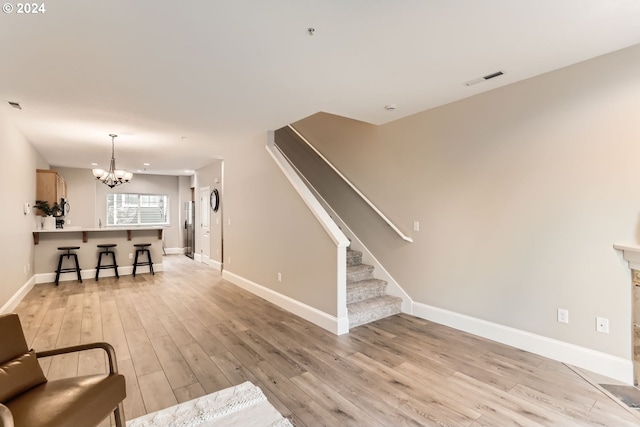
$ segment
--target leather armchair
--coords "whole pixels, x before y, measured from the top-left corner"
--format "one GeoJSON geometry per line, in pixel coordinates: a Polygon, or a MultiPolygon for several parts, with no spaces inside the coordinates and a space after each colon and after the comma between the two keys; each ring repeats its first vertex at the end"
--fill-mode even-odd
{"type": "Polygon", "coordinates": [[[95,427],[113,411],[117,427],[124,427],[122,402],[126,396],[125,377],[118,373],[114,348],[109,343],[93,343],[39,352],[29,351],[17,313],[0,315],[0,427],[95,427]],[[109,373],[68,378],[51,381],[46,379],[36,358],[46,357],[90,349],[103,349],[108,356],[109,373]]]}

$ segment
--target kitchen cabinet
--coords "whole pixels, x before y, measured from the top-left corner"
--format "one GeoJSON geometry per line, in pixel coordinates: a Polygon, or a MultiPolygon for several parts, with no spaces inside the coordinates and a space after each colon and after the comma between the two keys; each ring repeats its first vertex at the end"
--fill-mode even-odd
{"type": "Polygon", "coordinates": [[[35,200],[41,200],[48,201],[51,206],[56,202],[60,203],[62,198],[67,199],[66,183],[62,177],[55,170],[36,169],[36,196],[35,200]]]}

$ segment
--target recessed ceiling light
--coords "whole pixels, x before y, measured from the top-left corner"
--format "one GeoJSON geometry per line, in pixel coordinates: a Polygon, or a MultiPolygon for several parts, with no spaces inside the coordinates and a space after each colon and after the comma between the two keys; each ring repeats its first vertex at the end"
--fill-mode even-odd
{"type": "Polygon", "coordinates": [[[388,111],[395,111],[397,109],[397,105],[395,104],[390,104],[383,107],[388,111]]]}
{"type": "Polygon", "coordinates": [[[21,110],[22,110],[22,108],[18,102],[16,102],[8,101],[9,105],[14,108],[21,110]]]}
{"type": "Polygon", "coordinates": [[[150,163],[143,163],[144,166],[150,166],[150,163]]]}
{"type": "Polygon", "coordinates": [[[91,166],[96,166],[99,164],[95,162],[93,162],[92,161],[91,166]]]}

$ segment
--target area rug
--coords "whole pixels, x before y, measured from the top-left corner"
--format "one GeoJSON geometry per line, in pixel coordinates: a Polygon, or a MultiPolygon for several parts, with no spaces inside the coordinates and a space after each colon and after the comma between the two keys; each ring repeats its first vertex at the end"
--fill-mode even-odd
{"type": "Polygon", "coordinates": [[[127,421],[127,427],[208,427],[212,426],[221,427],[225,426],[262,427],[293,427],[289,420],[283,417],[268,401],[260,388],[248,382],[210,394],[127,421]]]}

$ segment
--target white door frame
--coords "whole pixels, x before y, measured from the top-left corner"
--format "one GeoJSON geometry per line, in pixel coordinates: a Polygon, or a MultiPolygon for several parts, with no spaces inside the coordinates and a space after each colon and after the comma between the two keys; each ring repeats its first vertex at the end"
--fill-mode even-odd
{"type": "Polygon", "coordinates": [[[210,186],[201,187],[199,192],[200,202],[200,261],[203,263],[209,264],[210,256],[210,208],[209,202],[210,192],[210,186]]]}

